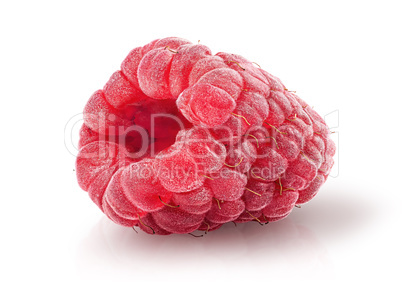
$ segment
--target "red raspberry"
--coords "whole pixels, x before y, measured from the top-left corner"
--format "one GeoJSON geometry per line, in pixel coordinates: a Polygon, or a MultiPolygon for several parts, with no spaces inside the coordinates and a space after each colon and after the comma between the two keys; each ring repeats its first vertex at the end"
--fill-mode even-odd
{"type": "Polygon", "coordinates": [[[335,146],[329,137],[329,131],[323,119],[310,107],[292,92],[287,90],[280,80],[241,56],[225,53],[212,54],[208,47],[199,44],[195,45],[184,39],[171,37],[158,40],[132,50],[123,62],[120,70],[113,74],[103,89],[95,92],[90,98],[84,110],[84,124],[80,130],[79,152],[76,163],[78,183],[81,187],[110,219],[123,226],[137,226],[149,234],[191,233],[196,230],[208,232],[219,229],[222,224],[233,221],[237,223],[255,221],[261,223],[280,220],[287,216],[295,206],[310,201],[328,177],[333,161],[335,146]]]}

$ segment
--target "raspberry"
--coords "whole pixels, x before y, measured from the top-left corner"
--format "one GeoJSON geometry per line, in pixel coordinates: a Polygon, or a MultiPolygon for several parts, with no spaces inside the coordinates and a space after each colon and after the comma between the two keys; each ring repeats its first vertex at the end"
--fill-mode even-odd
{"type": "Polygon", "coordinates": [[[97,90],[89,99],[84,109],[84,123],[80,131],[79,152],[76,162],[77,179],[81,188],[87,192],[95,204],[115,223],[129,227],[137,226],[146,233],[161,235],[191,233],[197,230],[208,232],[219,229],[225,222],[241,223],[255,221],[261,224],[280,220],[289,215],[293,208],[312,199],[326,180],[334,163],[335,145],[329,137],[330,133],[323,119],[293,92],[287,90],[280,80],[241,56],[222,52],[213,55],[208,47],[175,37],[154,40],[145,46],[133,49],[123,61],[119,70],[114,72],[102,90],[97,90]]]}

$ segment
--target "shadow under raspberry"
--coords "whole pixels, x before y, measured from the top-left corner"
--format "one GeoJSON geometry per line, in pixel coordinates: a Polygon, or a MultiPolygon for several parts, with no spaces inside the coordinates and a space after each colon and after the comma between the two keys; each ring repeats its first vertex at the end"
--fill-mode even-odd
{"type": "Polygon", "coordinates": [[[96,224],[86,239],[82,241],[76,255],[76,262],[80,272],[87,277],[93,275],[94,279],[99,277],[99,271],[117,270],[123,276],[130,278],[131,274],[147,274],[150,270],[171,274],[185,270],[198,269],[190,274],[214,274],[221,270],[239,270],[243,267],[251,266],[257,272],[266,271],[276,275],[286,277],[286,271],[291,270],[299,277],[317,273],[323,276],[332,276],[331,261],[327,248],[333,242],[339,242],[352,238],[361,230],[368,227],[379,211],[373,210],[373,204],[364,199],[360,199],[348,191],[338,192],[331,188],[323,189],[314,201],[294,210],[286,219],[262,226],[256,222],[239,224],[229,223],[225,224],[218,230],[205,235],[197,230],[194,235],[204,235],[198,238],[187,234],[181,235],[157,236],[149,235],[141,231],[137,233],[132,229],[119,226],[104,217],[96,224]]]}

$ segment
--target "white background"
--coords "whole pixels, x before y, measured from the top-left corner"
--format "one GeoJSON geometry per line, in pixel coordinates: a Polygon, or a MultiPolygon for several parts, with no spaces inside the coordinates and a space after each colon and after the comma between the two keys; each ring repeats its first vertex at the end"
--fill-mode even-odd
{"type": "MultiPolygon", "coordinates": [[[[189,288],[282,287],[320,287],[380,285],[385,288],[400,288],[402,203],[401,176],[401,137],[400,133],[402,85],[401,1],[165,1],[0,1],[1,154],[0,251],[0,288],[85,288],[92,285],[101,288],[185,287],[189,288]],[[330,123],[339,138],[335,170],[316,198],[293,213],[285,220],[262,227],[255,223],[239,225],[228,224],[202,238],[180,235],[164,237],[152,236],[116,225],[103,216],[77,184],[74,169],[75,158],[65,146],[65,127],[71,118],[80,113],[91,93],[102,87],[132,48],[144,45],[154,39],[169,36],[184,37],[195,43],[199,40],[215,52],[224,51],[242,55],[280,78],[290,90],[294,90],[323,116],[339,110],[339,123],[332,117],[330,123]]],[[[77,141],[75,127],[72,144],[77,141]]]]}

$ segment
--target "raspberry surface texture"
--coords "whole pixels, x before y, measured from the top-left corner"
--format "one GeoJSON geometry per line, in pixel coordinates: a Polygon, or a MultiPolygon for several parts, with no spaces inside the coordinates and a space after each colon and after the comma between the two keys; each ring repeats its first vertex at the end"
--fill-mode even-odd
{"type": "Polygon", "coordinates": [[[176,37],[155,40],[142,47],[134,48],[123,61],[119,70],[113,73],[103,89],[95,91],[84,108],[84,123],[80,129],[79,151],[76,161],[77,180],[81,188],[87,192],[92,200],[112,221],[123,226],[138,227],[147,233],[161,235],[191,233],[197,230],[207,232],[218,229],[226,222],[242,223],[252,221],[262,224],[280,220],[288,216],[294,207],[312,200],[326,180],[334,163],[335,145],[330,138],[330,132],[322,117],[293,92],[288,90],[279,79],[243,57],[238,55],[220,52],[214,55],[207,46],[176,37]]]}

